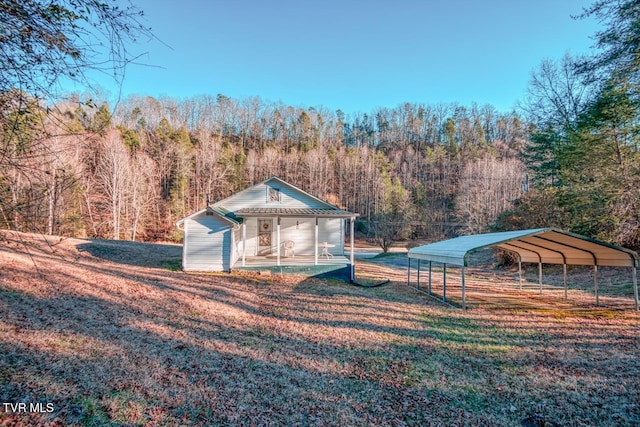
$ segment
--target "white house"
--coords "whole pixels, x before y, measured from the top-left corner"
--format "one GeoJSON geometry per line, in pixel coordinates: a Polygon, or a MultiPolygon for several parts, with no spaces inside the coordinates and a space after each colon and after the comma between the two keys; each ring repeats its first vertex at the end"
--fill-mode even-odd
{"type": "Polygon", "coordinates": [[[338,208],[276,177],[268,179],[207,207],[176,222],[176,226],[184,231],[183,258],[183,270],[188,271],[230,271],[234,269],[261,269],[270,268],[275,271],[307,273],[311,275],[327,273],[335,269],[348,269],[348,275],[353,281],[353,233],[356,214],[338,208]],[[345,254],[345,236],[347,226],[350,230],[349,252],[345,254]]]}

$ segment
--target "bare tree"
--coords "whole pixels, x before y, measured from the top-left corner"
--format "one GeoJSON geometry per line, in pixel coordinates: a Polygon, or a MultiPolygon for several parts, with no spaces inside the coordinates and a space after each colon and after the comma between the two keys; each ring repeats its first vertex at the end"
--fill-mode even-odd
{"type": "Polygon", "coordinates": [[[379,210],[373,214],[368,222],[372,241],[382,248],[383,252],[387,253],[395,243],[409,237],[414,214],[414,209],[409,192],[402,186],[398,179],[391,180],[389,177],[383,177],[381,184],[385,187],[382,196],[381,206],[379,210]]]}
{"type": "Polygon", "coordinates": [[[586,84],[584,77],[577,72],[577,67],[581,60],[565,54],[560,62],[547,59],[543,60],[537,70],[532,73],[524,102],[520,106],[527,114],[532,122],[541,127],[551,126],[556,131],[563,132],[575,125],[578,117],[585,107],[590,98],[591,93],[593,89],[592,85],[586,84]]]}
{"type": "Polygon", "coordinates": [[[498,215],[511,207],[514,200],[521,196],[522,192],[521,184],[524,173],[524,168],[522,164],[517,158],[498,159],[486,154],[484,157],[473,162],[466,164],[463,170],[458,195],[456,199],[456,210],[465,225],[463,231],[473,234],[487,231],[489,225],[496,219],[498,215]]]}
{"type": "Polygon", "coordinates": [[[128,51],[128,43],[140,36],[150,36],[150,31],[139,22],[143,13],[130,4],[124,7],[116,1],[74,0],[1,0],[0,5],[0,63],[0,92],[4,93],[14,88],[42,98],[48,98],[55,94],[54,85],[67,78],[87,85],[86,70],[107,71],[118,79],[123,78],[125,65],[133,59],[128,51]]]}
{"type": "Polygon", "coordinates": [[[129,186],[127,197],[128,203],[132,212],[131,219],[131,240],[135,241],[146,218],[151,216],[153,205],[158,199],[158,188],[154,182],[155,170],[155,165],[152,159],[146,154],[138,151],[130,160],[127,179],[129,186]]]}
{"type": "Polygon", "coordinates": [[[106,199],[105,201],[110,213],[111,221],[112,239],[119,240],[121,236],[121,214],[124,210],[126,193],[129,184],[128,180],[130,171],[129,156],[126,149],[122,143],[118,130],[112,130],[106,136],[102,143],[103,144],[97,168],[96,175],[97,182],[101,189],[106,199]]]}

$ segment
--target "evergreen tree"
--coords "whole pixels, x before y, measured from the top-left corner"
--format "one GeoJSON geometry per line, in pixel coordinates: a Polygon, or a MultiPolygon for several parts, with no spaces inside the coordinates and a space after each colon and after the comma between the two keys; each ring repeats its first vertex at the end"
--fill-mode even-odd
{"type": "Polygon", "coordinates": [[[111,114],[108,107],[107,103],[102,103],[98,109],[94,114],[90,130],[104,136],[106,132],[111,126],[111,114]]]}
{"type": "Polygon", "coordinates": [[[603,88],[581,119],[576,132],[571,135],[570,141],[558,154],[560,174],[563,184],[563,195],[561,202],[567,211],[573,212],[573,227],[576,231],[635,247],[640,241],[640,236],[638,232],[640,199],[637,188],[640,183],[640,137],[638,123],[638,104],[634,99],[630,85],[623,85],[613,79],[604,84],[603,88]]]}
{"type": "Polygon", "coordinates": [[[530,136],[530,140],[526,150],[523,154],[523,159],[529,170],[533,173],[532,182],[535,186],[541,187],[550,186],[556,186],[559,184],[558,177],[558,167],[557,155],[562,143],[562,138],[551,126],[547,126],[544,130],[533,130],[530,136]]]}

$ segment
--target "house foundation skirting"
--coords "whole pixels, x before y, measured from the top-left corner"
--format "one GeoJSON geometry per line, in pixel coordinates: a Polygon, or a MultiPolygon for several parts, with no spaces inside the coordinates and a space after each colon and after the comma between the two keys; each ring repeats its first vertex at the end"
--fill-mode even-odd
{"type": "Polygon", "coordinates": [[[234,266],[233,271],[249,271],[262,272],[266,271],[272,274],[282,274],[301,275],[309,277],[326,278],[333,278],[346,281],[351,281],[352,269],[351,264],[345,263],[336,264],[336,260],[331,263],[307,264],[276,265],[258,265],[234,266]]]}

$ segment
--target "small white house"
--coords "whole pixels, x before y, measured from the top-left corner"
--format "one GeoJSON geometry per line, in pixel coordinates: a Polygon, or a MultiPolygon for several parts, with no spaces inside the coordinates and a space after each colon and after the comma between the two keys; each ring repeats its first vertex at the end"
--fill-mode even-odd
{"type": "Polygon", "coordinates": [[[275,271],[289,271],[315,273],[329,270],[311,268],[315,266],[347,266],[353,281],[353,231],[356,214],[338,208],[276,177],[272,177],[266,180],[211,205],[176,222],[176,227],[184,231],[183,256],[183,270],[188,271],[230,271],[234,269],[263,269],[267,267],[278,267],[275,271]],[[349,254],[345,253],[345,238],[347,226],[350,230],[349,254]]]}

